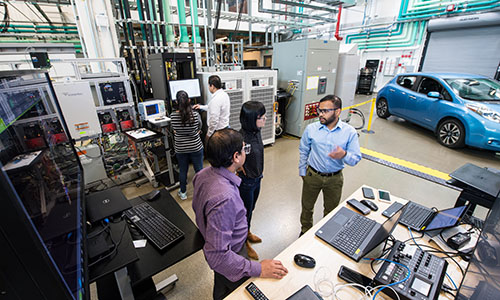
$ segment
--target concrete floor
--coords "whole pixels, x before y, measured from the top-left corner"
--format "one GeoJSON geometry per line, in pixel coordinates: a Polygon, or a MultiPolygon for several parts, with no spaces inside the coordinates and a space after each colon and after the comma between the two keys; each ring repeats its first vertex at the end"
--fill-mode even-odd
{"type": "MultiPolygon", "coordinates": [[[[302,182],[298,175],[298,153],[299,139],[290,137],[284,137],[276,140],[274,145],[265,148],[265,167],[260,196],[253,214],[252,231],[263,239],[263,243],[254,246],[261,259],[273,258],[296,239],[300,231],[299,217],[302,182]]],[[[433,133],[398,118],[380,119],[374,114],[372,129],[376,132],[372,134],[360,133],[360,146],[444,172],[449,173],[468,162],[484,167],[500,168],[500,155],[487,151],[467,148],[458,150],[451,150],[440,145],[436,140],[433,133]]],[[[356,167],[345,166],[344,175],[343,200],[364,184],[389,191],[393,194],[431,207],[445,208],[453,205],[458,195],[457,191],[363,159],[356,167]]],[[[153,277],[155,281],[160,281],[175,273],[179,278],[175,288],[165,294],[168,299],[211,299],[213,282],[213,273],[209,268],[201,251],[153,277]]],[[[194,221],[194,214],[191,207],[192,185],[188,186],[188,200],[182,201],[178,199],[177,190],[173,190],[171,194],[194,221]]],[[[124,192],[128,198],[151,191],[150,187],[146,185],[138,189],[131,187],[125,188],[124,192]]],[[[314,224],[322,218],[322,194],[315,206],[314,224]]],[[[372,98],[365,96],[356,96],[355,104],[372,98]]],[[[360,107],[368,118],[370,105],[360,107]]],[[[191,167],[188,180],[191,182],[193,171],[191,167]]],[[[478,210],[478,215],[484,217],[485,211],[478,210]]],[[[94,292],[93,299],[97,299],[94,292]]]]}

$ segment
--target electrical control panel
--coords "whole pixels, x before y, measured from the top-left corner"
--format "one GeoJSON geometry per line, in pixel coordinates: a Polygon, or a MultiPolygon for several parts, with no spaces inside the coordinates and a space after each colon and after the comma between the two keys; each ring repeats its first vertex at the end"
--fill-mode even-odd
{"type": "Polygon", "coordinates": [[[126,91],[124,82],[111,82],[99,83],[99,89],[101,93],[103,102],[105,106],[120,104],[128,103],[127,93],[126,91]]]}
{"type": "Polygon", "coordinates": [[[130,108],[126,108],[122,109],[117,109],[116,112],[116,117],[120,126],[122,131],[123,131],[134,128],[135,126],[134,119],[133,121],[132,115],[133,115],[130,108]]]}
{"type": "Polygon", "coordinates": [[[307,107],[311,108],[308,104],[319,100],[326,95],[331,94],[336,94],[335,85],[337,76],[338,58],[340,45],[340,41],[331,41],[315,39],[301,39],[299,40],[287,41],[273,44],[273,50],[272,69],[279,69],[278,78],[278,87],[287,90],[290,82],[295,82],[292,96],[286,108],[286,112],[284,116],[285,122],[285,131],[289,134],[300,137],[307,126],[312,123],[317,121],[316,116],[312,110],[304,111],[307,107]]]}
{"type": "Polygon", "coordinates": [[[113,120],[112,112],[110,111],[100,111],[99,113],[98,111],[98,116],[102,130],[103,133],[111,133],[117,131],[117,126],[114,119],[113,120]]]}
{"type": "Polygon", "coordinates": [[[314,103],[309,103],[305,105],[304,112],[304,120],[306,120],[313,119],[318,117],[318,113],[317,110],[319,106],[319,102],[312,102],[314,103]]]}
{"type": "Polygon", "coordinates": [[[19,127],[19,131],[23,136],[23,141],[27,149],[32,150],[40,149],[45,147],[46,145],[42,128],[38,122],[27,124],[19,127]]]}
{"type": "Polygon", "coordinates": [[[234,79],[236,80],[227,80],[222,83],[223,85],[222,89],[223,88],[225,90],[231,90],[240,89],[241,87],[241,81],[238,85],[238,80],[234,79]]]}
{"type": "Polygon", "coordinates": [[[101,130],[92,95],[90,83],[86,81],[73,81],[75,82],[61,83],[54,83],[54,89],[60,104],[62,112],[69,130],[69,133],[73,139],[77,140],[90,137],[93,137],[101,134],[101,130]]]}

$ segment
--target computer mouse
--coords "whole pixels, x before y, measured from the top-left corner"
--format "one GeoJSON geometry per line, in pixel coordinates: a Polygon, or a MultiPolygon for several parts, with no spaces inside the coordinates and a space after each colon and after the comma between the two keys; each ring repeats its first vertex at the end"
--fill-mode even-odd
{"type": "Polygon", "coordinates": [[[316,264],[315,259],[307,255],[301,254],[297,254],[294,256],[294,260],[297,265],[301,267],[308,268],[314,268],[316,264]]]}
{"type": "Polygon", "coordinates": [[[374,211],[377,211],[378,210],[378,206],[372,201],[364,199],[360,201],[360,202],[369,208],[374,211]]]}

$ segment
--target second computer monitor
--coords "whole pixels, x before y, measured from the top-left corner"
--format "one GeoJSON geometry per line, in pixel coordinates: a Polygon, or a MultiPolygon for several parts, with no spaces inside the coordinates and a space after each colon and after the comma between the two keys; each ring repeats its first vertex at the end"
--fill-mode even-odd
{"type": "Polygon", "coordinates": [[[169,81],[169,86],[172,100],[176,100],[176,95],[178,91],[183,90],[188,94],[189,98],[192,98],[201,97],[200,85],[198,79],[183,79],[185,80],[181,80],[169,81]]]}

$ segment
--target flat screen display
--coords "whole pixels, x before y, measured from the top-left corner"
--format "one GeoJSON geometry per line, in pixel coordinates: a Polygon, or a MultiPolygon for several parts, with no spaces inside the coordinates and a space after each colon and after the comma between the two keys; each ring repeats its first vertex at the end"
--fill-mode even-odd
{"type": "Polygon", "coordinates": [[[181,80],[169,81],[170,92],[172,100],[176,100],[176,95],[178,91],[184,90],[188,94],[189,98],[192,98],[201,97],[200,85],[198,79],[187,79],[185,80],[181,80]]]}
{"type": "Polygon", "coordinates": [[[158,105],[156,104],[152,104],[154,105],[150,105],[146,106],[146,112],[148,116],[149,116],[153,115],[158,114],[158,105]]]}

